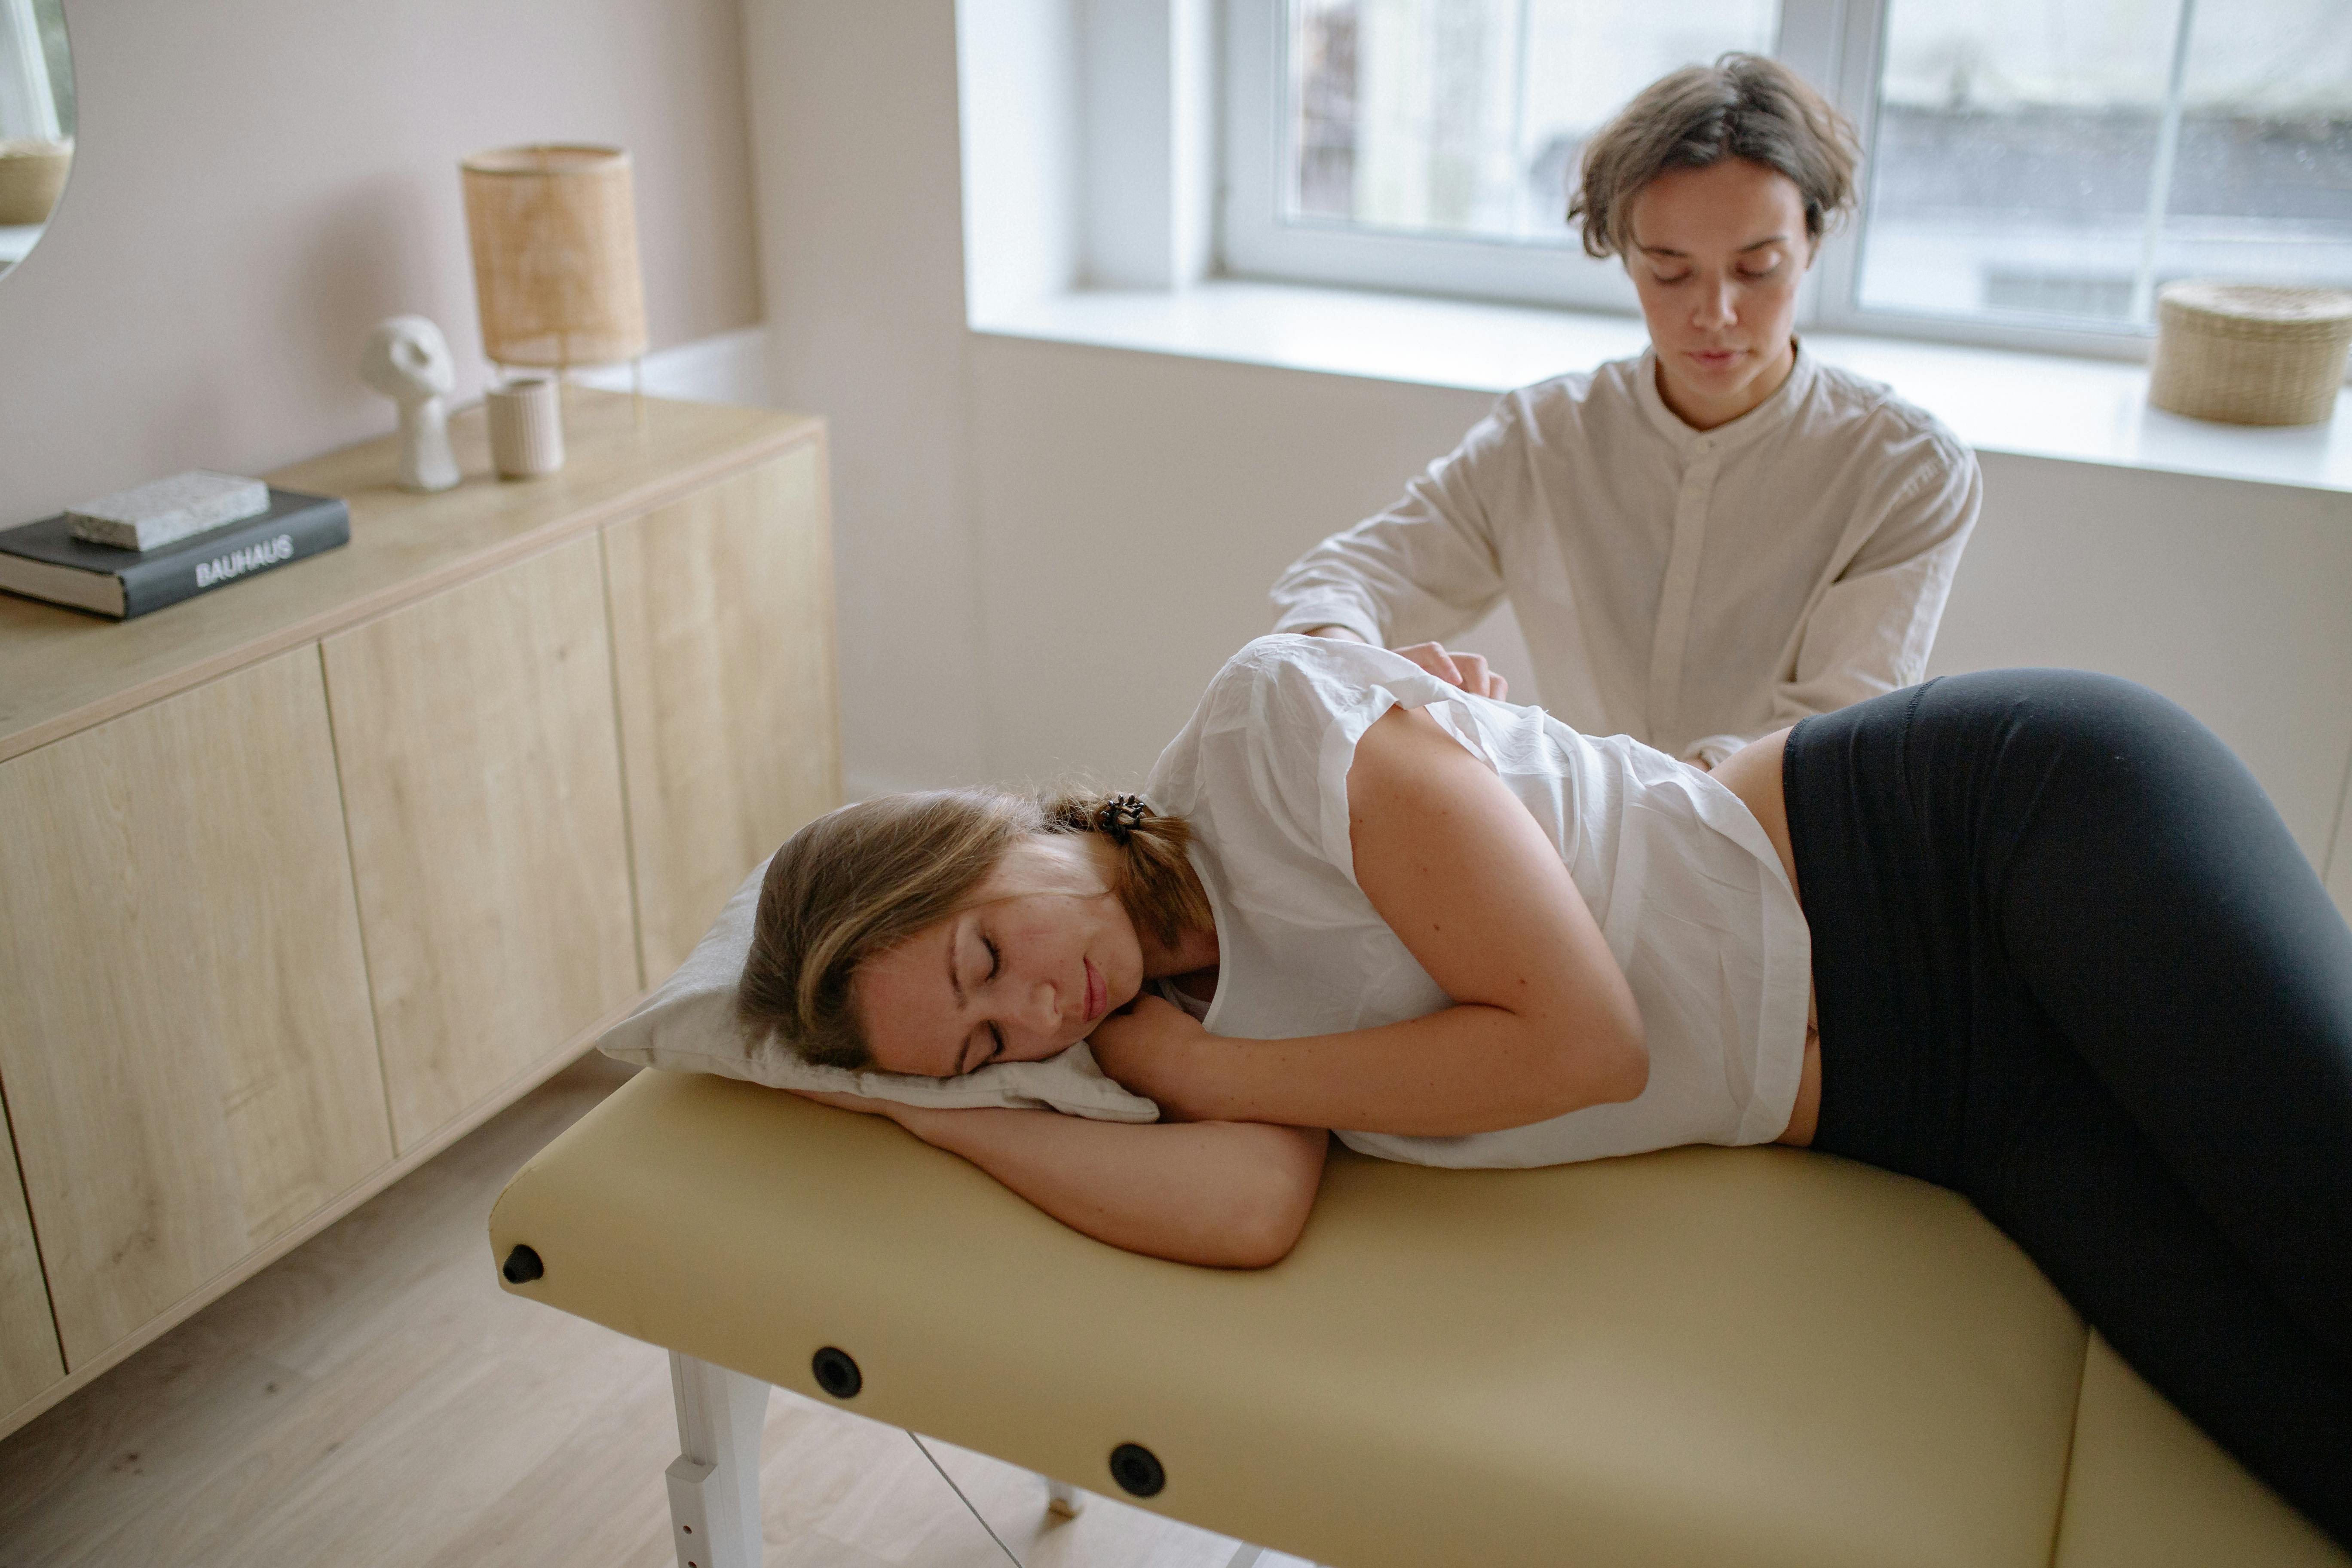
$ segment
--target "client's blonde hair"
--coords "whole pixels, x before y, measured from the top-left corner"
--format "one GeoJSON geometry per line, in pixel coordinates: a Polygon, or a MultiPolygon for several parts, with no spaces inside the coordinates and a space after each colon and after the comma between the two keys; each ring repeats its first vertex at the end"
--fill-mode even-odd
{"type": "MultiPolygon", "coordinates": [[[[962,909],[1011,847],[1024,837],[1097,832],[1110,795],[1077,791],[1034,795],[982,788],[893,795],[843,807],[804,826],[775,855],[763,879],[749,955],[736,997],[736,1017],[748,1032],[773,1029],[796,1055],[813,1064],[862,1070],[873,1059],[850,991],[858,965],[962,909]]],[[[1151,814],[1126,832],[1110,888],[1137,926],[1167,945],[1213,921],[1205,897],[1185,863],[1191,828],[1181,817],[1151,814]]]]}

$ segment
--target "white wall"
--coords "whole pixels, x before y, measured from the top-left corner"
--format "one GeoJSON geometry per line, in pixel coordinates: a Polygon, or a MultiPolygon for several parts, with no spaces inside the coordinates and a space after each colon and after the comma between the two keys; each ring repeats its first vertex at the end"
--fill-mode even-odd
{"type": "Polygon", "coordinates": [[[1485,395],[983,335],[973,340],[972,437],[988,619],[989,770],[1011,777],[1086,767],[1118,784],[1137,783],[1228,653],[1271,626],[1265,591],[1281,568],[1320,537],[1389,502],[1429,456],[1449,449],[1492,401],[1485,395]]]}
{"type": "Polygon", "coordinates": [[[391,408],[352,374],[364,332],[383,315],[417,310],[440,322],[458,360],[460,396],[472,395],[485,378],[456,163],[467,152],[516,142],[567,139],[616,143],[631,150],[651,335],[656,350],[752,325],[760,319],[736,0],[409,0],[382,5],[289,0],[68,0],[81,132],[71,178],[46,237],[0,283],[0,526],[42,516],[75,500],[194,466],[257,472],[391,428],[391,408]]]}
{"type": "MultiPolygon", "coordinates": [[[[963,212],[965,286],[973,300],[1010,303],[1066,289],[1077,278],[1082,237],[1076,192],[1085,165],[1078,124],[1080,39],[1072,0],[988,0],[955,31],[959,55],[960,156],[963,189],[974,195],[963,212]]],[[[792,8],[774,0],[748,0],[769,11],[792,8]]],[[[925,26],[939,6],[924,5],[925,26]]],[[[755,60],[752,90],[761,90],[755,60]]]]}
{"type": "MultiPolygon", "coordinates": [[[[2336,492],[1996,455],[1985,455],[1986,511],[1963,561],[1930,665],[1931,674],[2030,664],[2095,669],[2136,679],[2181,703],[2228,742],[2261,780],[2315,865],[2326,865],[2352,751],[2352,497],[2336,492]]],[[[2336,850],[2337,867],[2352,864],[2352,851],[2336,850]]]]}
{"type": "MultiPolygon", "coordinates": [[[[844,585],[845,701],[850,768],[865,787],[1090,769],[1108,782],[1137,779],[1226,653],[1269,624],[1264,592],[1278,568],[1316,539],[1388,501],[1412,470],[1451,446],[1489,401],[1479,394],[964,332],[960,279],[940,246],[939,204],[954,201],[953,11],[949,0],[838,8],[814,0],[752,0],[752,95],[798,103],[789,131],[761,123],[756,153],[769,226],[793,229],[764,254],[766,292],[779,309],[779,385],[836,420],[844,585]],[[879,339],[843,323],[889,323],[879,339]]],[[[2352,499],[2343,494],[1989,455],[1986,515],[1956,586],[1934,667],[1940,671],[2040,661],[2103,669],[2146,681],[2188,705],[2246,757],[2316,863],[2329,852],[2352,749],[2352,499]]],[[[1065,0],[986,0],[974,14],[1037,16],[1065,0]]],[[[1509,673],[1522,658],[1507,626],[1496,632],[1509,673]]],[[[1063,247],[1084,216],[1063,213],[1050,238],[1063,247]]],[[[1054,273],[1051,247],[1032,246],[1034,276],[1054,273]]]]}
{"type": "Polygon", "coordinates": [[[780,404],[825,415],[831,423],[845,764],[853,794],[985,777],[982,605],[966,437],[973,391],[967,364],[955,30],[951,0],[883,0],[853,5],[821,0],[744,0],[745,53],[773,394],[780,404]]]}

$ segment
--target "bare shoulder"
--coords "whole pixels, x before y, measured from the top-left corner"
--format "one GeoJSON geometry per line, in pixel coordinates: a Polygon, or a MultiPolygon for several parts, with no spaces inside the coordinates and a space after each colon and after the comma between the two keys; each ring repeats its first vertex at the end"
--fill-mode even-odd
{"type": "Polygon", "coordinates": [[[1454,737],[1426,710],[1395,706],[1373,721],[1359,739],[1347,778],[1352,833],[1361,847],[1361,830],[1367,819],[1383,805],[1401,804],[1400,796],[1412,796],[1416,805],[1426,806],[1431,790],[1442,792],[1495,778],[1489,766],[1454,737]]]}

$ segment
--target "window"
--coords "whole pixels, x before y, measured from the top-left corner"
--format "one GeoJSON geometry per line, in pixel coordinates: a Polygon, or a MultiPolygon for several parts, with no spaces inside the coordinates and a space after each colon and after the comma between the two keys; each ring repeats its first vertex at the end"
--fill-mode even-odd
{"type": "Polygon", "coordinates": [[[1228,272],[1630,310],[1633,295],[1617,263],[1585,258],[1564,215],[1581,145],[1635,90],[1666,70],[1735,48],[1777,54],[1840,104],[1865,140],[1862,204],[1854,222],[1825,247],[1807,319],[1817,325],[2137,354],[2152,326],[2154,289],[2187,275],[2352,286],[2352,33],[2335,0],[1232,0],[1229,15],[1227,188],[1223,257],[1228,272]]]}
{"type": "Polygon", "coordinates": [[[1618,265],[1586,258],[1563,214],[1582,142],[1638,88],[1674,67],[1736,48],[1769,53],[1780,24],[1775,0],[1234,0],[1231,10],[1229,174],[1223,254],[1228,270],[1633,310],[1633,295],[1618,265]]]}
{"type": "Polygon", "coordinates": [[[1284,193],[1290,218],[1562,244],[1570,239],[1564,215],[1578,153],[1609,110],[1668,69],[1733,48],[1769,53],[1778,21],[1776,0],[1697,0],[1670,9],[1630,0],[1591,5],[1561,0],[1466,0],[1434,5],[1411,0],[1296,0],[1289,12],[1295,176],[1284,193]]]}
{"type": "Polygon", "coordinates": [[[44,231],[47,215],[69,162],[76,124],[76,105],[60,0],[0,0],[0,163],[12,176],[6,199],[0,202],[0,274],[5,274],[30,251],[44,231]]]}
{"type": "Polygon", "coordinates": [[[61,0],[0,0],[0,141],[69,141],[75,133],[76,110],[72,73],[68,61],[61,0]]]}
{"type": "Polygon", "coordinates": [[[2150,325],[2154,289],[2173,278],[2198,276],[2277,282],[2352,282],[2352,21],[2336,0],[2036,0],[2032,5],[1890,0],[1877,92],[1868,227],[1862,240],[1857,304],[1864,310],[2003,317],[2127,329],[2150,325]]]}

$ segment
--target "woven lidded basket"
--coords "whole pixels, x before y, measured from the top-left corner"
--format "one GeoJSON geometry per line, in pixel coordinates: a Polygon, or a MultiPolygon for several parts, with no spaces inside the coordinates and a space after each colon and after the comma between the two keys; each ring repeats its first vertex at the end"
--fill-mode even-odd
{"type": "Polygon", "coordinates": [[[2204,419],[2258,426],[2285,426],[2318,423],[2331,417],[2352,342],[2352,292],[2323,289],[2183,280],[2164,286],[2158,298],[2158,331],[2150,378],[2149,401],[2160,409],[2204,419]]]}
{"type": "Polygon", "coordinates": [[[68,141],[0,140],[0,225],[26,225],[45,223],[64,186],[72,159],[73,144],[68,141]]]}

